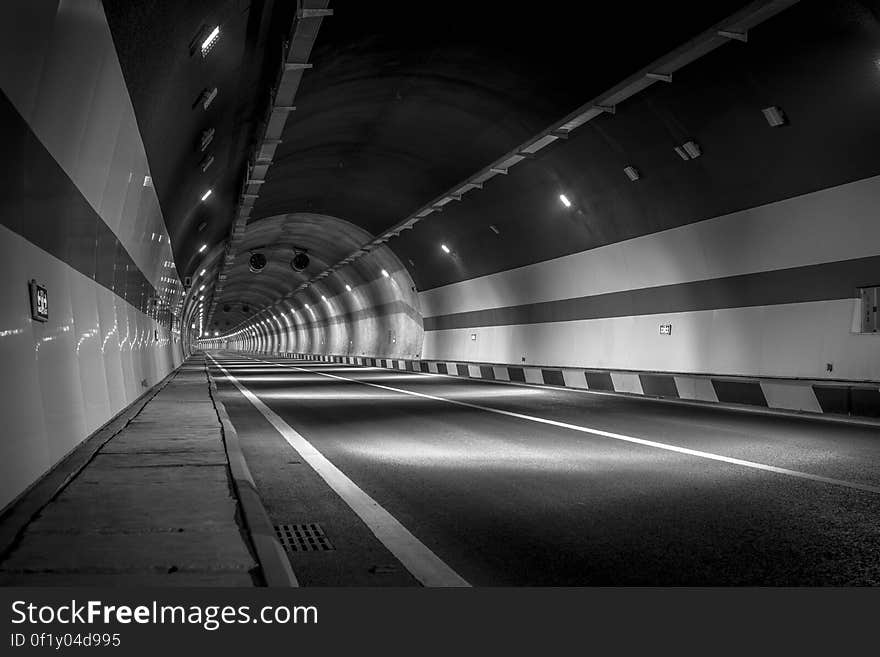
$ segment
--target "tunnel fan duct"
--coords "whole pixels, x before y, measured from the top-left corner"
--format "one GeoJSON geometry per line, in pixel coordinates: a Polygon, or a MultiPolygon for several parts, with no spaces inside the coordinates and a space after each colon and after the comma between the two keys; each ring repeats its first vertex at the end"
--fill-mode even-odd
{"type": "Polygon", "coordinates": [[[259,252],[251,254],[249,261],[249,268],[252,273],[258,273],[262,271],[265,267],[267,263],[267,257],[262,253],[259,252]]]}
{"type": "Polygon", "coordinates": [[[291,261],[290,265],[293,270],[297,272],[301,272],[307,268],[310,262],[310,260],[307,254],[303,252],[297,252],[291,261]]]}

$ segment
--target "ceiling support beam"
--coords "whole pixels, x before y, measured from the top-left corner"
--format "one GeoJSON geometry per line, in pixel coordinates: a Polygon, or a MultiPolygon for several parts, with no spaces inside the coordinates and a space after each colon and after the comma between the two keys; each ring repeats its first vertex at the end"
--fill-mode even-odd
{"type": "Polygon", "coordinates": [[[271,92],[269,107],[263,122],[261,137],[257,141],[242,186],[236,215],[226,244],[227,256],[216,271],[218,279],[211,304],[208,310],[206,326],[210,326],[218,303],[220,299],[228,269],[233,265],[238,247],[244,238],[252,209],[259,197],[259,191],[274,160],[276,151],[282,142],[281,137],[287,121],[296,108],[293,103],[303,74],[314,66],[309,60],[314,43],[323,18],[333,16],[333,10],[328,7],[330,0],[310,0],[311,7],[299,7],[292,23],[290,35],[284,44],[278,79],[271,92]]]}

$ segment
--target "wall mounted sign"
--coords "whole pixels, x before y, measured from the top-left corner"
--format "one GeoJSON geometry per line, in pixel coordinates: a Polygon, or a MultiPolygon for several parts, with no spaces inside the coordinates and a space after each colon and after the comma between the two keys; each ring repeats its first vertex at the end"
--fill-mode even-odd
{"type": "Polygon", "coordinates": [[[671,335],[672,331],[672,324],[661,324],[659,328],[659,333],[662,335],[671,335]]]}
{"type": "Polygon", "coordinates": [[[29,282],[31,311],[31,315],[34,320],[42,322],[48,321],[49,316],[47,288],[38,284],[34,279],[29,282]]]}

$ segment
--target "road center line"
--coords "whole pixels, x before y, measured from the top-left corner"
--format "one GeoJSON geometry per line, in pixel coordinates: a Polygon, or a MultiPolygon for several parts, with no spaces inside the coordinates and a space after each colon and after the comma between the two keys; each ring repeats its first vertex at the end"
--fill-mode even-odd
{"type": "Polygon", "coordinates": [[[246,356],[250,360],[287,369],[310,373],[403,394],[446,403],[519,419],[626,442],[655,448],[701,458],[828,484],[872,493],[880,495],[880,487],[837,479],[712,453],[602,430],[485,406],[438,396],[421,393],[304,368],[272,362],[246,356]]]}
{"type": "Polygon", "coordinates": [[[335,466],[306,439],[291,427],[252,392],[244,386],[209,354],[207,355],[213,363],[319,475],[347,504],[361,519],[378,539],[422,585],[432,587],[467,587],[471,585],[453,570],[410,532],[395,518],[335,466]]]}

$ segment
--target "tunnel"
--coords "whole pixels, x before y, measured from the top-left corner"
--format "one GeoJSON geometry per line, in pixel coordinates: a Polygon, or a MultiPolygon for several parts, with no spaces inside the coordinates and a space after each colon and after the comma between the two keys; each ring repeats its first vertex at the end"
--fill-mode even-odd
{"type": "Polygon", "coordinates": [[[0,585],[16,586],[431,587],[839,587],[880,585],[880,219],[880,5],[872,0],[721,0],[703,3],[602,3],[534,5],[346,0],[8,0],[0,4],[0,121],[3,149],[0,201],[0,418],[0,585]]]}

